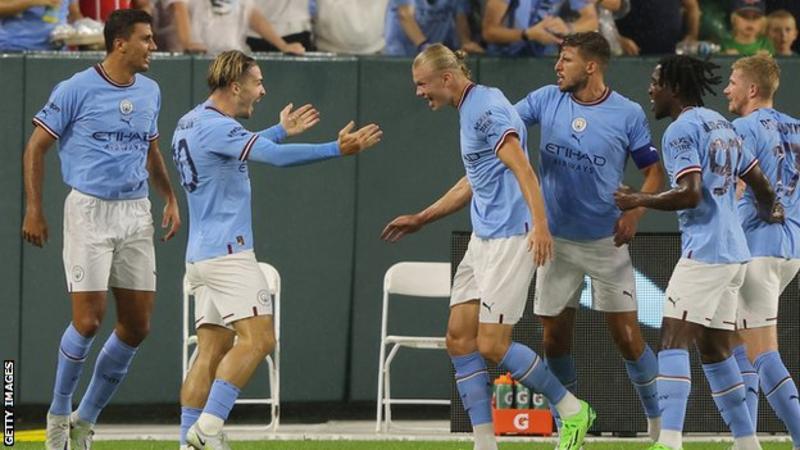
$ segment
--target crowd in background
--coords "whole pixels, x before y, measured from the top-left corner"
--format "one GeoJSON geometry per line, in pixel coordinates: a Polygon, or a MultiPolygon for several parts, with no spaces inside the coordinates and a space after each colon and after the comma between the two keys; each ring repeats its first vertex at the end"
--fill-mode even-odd
{"type": "Polygon", "coordinates": [[[555,54],[562,37],[573,32],[598,30],[608,39],[615,55],[665,54],[670,53],[751,55],[760,52],[789,57],[797,50],[797,18],[800,13],[800,1],[794,0],[1,0],[0,5],[0,52],[81,49],[77,46],[67,47],[57,37],[64,28],[102,22],[115,8],[137,8],[147,10],[154,18],[154,32],[159,51],[216,54],[233,48],[247,52],[279,52],[298,55],[313,51],[347,54],[383,54],[399,56],[413,56],[430,44],[440,42],[454,49],[497,56],[543,56],[555,54]]]}

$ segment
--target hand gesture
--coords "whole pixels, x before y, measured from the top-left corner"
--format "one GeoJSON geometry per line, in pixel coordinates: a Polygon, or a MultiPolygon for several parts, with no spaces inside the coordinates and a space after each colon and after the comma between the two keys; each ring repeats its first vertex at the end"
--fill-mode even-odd
{"type": "Polygon", "coordinates": [[[563,24],[562,20],[557,18],[555,22],[552,17],[547,17],[538,23],[532,26],[525,31],[529,39],[540,43],[544,45],[559,44],[563,41],[558,35],[554,34],[557,30],[561,30],[561,26],[558,26],[559,22],[563,24]],[[548,24],[552,24],[553,29],[548,28],[548,24]]]}
{"type": "Polygon", "coordinates": [[[621,211],[626,211],[640,206],[638,193],[628,186],[622,185],[618,189],[614,194],[615,202],[621,211]]]}
{"type": "Polygon", "coordinates": [[[167,202],[163,210],[162,229],[170,228],[160,240],[163,242],[170,240],[177,232],[181,225],[181,221],[177,201],[173,199],[167,202]]]}
{"type": "Polygon", "coordinates": [[[785,217],[785,213],[783,205],[779,201],[775,201],[775,202],[770,210],[759,210],[759,215],[762,220],[770,224],[780,223],[784,223],[785,217]]]}
{"type": "Polygon", "coordinates": [[[422,228],[424,224],[420,218],[416,215],[402,215],[389,222],[381,233],[381,239],[393,243],[398,241],[404,236],[415,232],[422,228]]]}
{"type": "Polygon", "coordinates": [[[338,138],[338,142],[341,154],[346,156],[356,154],[380,142],[382,136],[382,132],[377,124],[370,124],[361,128],[356,131],[352,131],[355,126],[354,122],[350,121],[339,133],[338,138]]]}
{"type": "Polygon", "coordinates": [[[485,53],[484,48],[477,43],[473,41],[468,41],[463,44],[461,49],[468,53],[473,54],[481,54],[485,53]]]}
{"type": "Polygon", "coordinates": [[[288,43],[280,49],[281,52],[289,54],[297,55],[299,56],[304,54],[306,50],[302,44],[298,43],[288,43]]]}
{"type": "Polygon", "coordinates": [[[615,246],[619,247],[630,242],[636,233],[638,225],[639,218],[637,214],[629,210],[624,212],[616,221],[614,229],[614,242],[615,246]]]}
{"type": "Polygon", "coordinates": [[[534,262],[537,266],[541,266],[545,264],[553,258],[553,242],[552,237],[547,227],[535,227],[531,230],[527,237],[528,243],[527,248],[532,254],[534,262]]]}
{"type": "Polygon", "coordinates": [[[293,103],[289,103],[280,113],[280,123],[287,133],[288,136],[294,136],[302,133],[311,128],[319,122],[319,113],[311,104],[307,104],[301,107],[296,110],[292,111],[293,103]]]}
{"type": "Polygon", "coordinates": [[[26,209],[25,217],[23,222],[22,233],[24,240],[38,247],[43,247],[48,239],[48,227],[44,215],[38,210],[26,209]]]}

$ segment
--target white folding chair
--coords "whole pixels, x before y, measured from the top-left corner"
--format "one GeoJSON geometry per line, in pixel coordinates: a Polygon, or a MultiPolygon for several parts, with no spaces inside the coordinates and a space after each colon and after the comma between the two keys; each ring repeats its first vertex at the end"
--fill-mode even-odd
{"type": "MultiPolygon", "coordinates": [[[[260,261],[259,266],[268,283],[273,303],[273,320],[276,343],[273,353],[265,358],[268,368],[268,374],[270,390],[270,397],[248,398],[240,398],[236,400],[236,404],[261,404],[270,406],[270,420],[265,427],[275,432],[279,424],[280,406],[280,315],[281,280],[280,275],[272,265],[260,261]]],[[[183,307],[182,356],[182,378],[185,378],[197,354],[197,336],[191,334],[194,321],[191,306],[193,295],[184,275],[183,284],[183,307]],[[195,349],[190,355],[188,349],[195,345],[195,349]]]]}
{"type": "Polygon", "coordinates": [[[376,432],[380,431],[383,423],[383,431],[388,431],[392,423],[391,404],[414,404],[449,405],[451,400],[437,399],[404,398],[402,399],[391,399],[390,366],[400,348],[405,347],[420,349],[446,349],[445,337],[394,335],[387,335],[390,294],[418,297],[435,298],[449,298],[451,287],[451,263],[433,262],[401,262],[395,264],[387,270],[384,279],[382,309],[377,401],[376,432]],[[391,344],[391,348],[387,357],[386,350],[391,344]],[[382,411],[385,419],[382,423],[382,411]]]}

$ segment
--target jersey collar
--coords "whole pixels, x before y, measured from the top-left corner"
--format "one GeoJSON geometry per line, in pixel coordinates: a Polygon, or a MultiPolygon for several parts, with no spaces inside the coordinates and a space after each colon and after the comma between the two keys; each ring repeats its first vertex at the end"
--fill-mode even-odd
{"type": "Polygon", "coordinates": [[[457,107],[460,110],[461,107],[465,101],[467,96],[476,85],[474,84],[476,83],[469,82],[471,83],[467,84],[462,92],[462,94],[457,107]]]}
{"type": "Polygon", "coordinates": [[[575,94],[570,94],[571,99],[575,102],[583,106],[593,106],[598,105],[604,102],[610,95],[612,91],[607,85],[602,95],[597,99],[589,102],[585,102],[578,99],[573,95],[575,94]]]}
{"type": "Polygon", "coordinates": [[[114,81],[110,77],[103,67],[101,63],[97,63],[94,67],[97,72],[104,80],[110,84],[115,87],[122,88],[132,87],[136,80],[135,75],[133,79],[130,83],[125,84],[121,84],[114,81]]]}

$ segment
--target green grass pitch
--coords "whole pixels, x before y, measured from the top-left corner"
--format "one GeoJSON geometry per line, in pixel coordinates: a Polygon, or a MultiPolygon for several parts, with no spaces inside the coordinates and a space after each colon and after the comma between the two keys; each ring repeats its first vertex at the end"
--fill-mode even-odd
{"type": "MultiPolygon", "coordinates": [[[[231,444],[233,450],[394,450],[472,450],[472,444],[467,442],[375,441],[250,441],[248,442],[235,442],[231,444]]],[[[178,446],[176,442],[154,441],[96,441],[92,448],[96,450],[177,450],[178,446]]],[[[584,450],[645,450],[649,444],[642,442],[620,442],[585,443],[584,450]]],[[[500,450],[553,450],[553,443],[510,443],[502,442],[498,445],[500,450]]],[[[684,445],[684,450],[728,450],[732,444],[728,443],[688,443],[684,445]]],[[[762,443],[763,450],[791,450],[791,443],[762,443]]],[[[39,450],[43,449],[43,443],[17,442],[13,448],[23,450],[34,449],[39,450]]]]}

